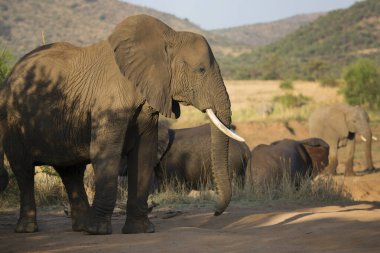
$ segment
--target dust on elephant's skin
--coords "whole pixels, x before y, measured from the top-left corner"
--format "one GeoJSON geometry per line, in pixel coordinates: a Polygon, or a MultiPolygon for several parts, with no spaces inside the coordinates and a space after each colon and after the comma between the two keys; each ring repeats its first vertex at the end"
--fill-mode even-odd
{"type": "MultiPolygon", "coordinates": [[[[170,129],[162,125],[159,126],[159,137],[158,156],[159,162],[155,169],[155,173],[159,183],[176,183],[185,184],[190,189],[199,190],[199,186],[206,185],[212,182],[211,145],[211,128],[209,124],[201,126],[181,129],[170,129]]],[[[239,142],[230,138],[229,141],[229,153],[228,157],[230,177],[235,177],[237,183],[241,186],[244,185],[246,169],[250,160],[250,150],[246,143],[239,142]]]]}
{"type": "Polygon", "coordinates": [[[356,106],[351,106],[344,104],[337,104],[320,107],[316,109],[309,117],[309,128],[310,136],[321,138],[327,142],[330,146],[329,165],[326,169],[327,174],[336,174],[336,170],[338,163],[338,148],[347,147],[347,160],[345,166],[345,175],[350,176],[354,175],[353,164],[356,142],[356,137],[361,137],[365,142],[365,156],[367,169],[372,170],[374,169],[372,158],[372,132],[370,127],[368,114],[363,108],[356,106]]]}
{"type": "Polygon", "coordinates": [[[328,144],[321,139],[317,138],[311,138],[299,141],[289,139],[285,139],[274,142],[269,145],[261,144],[253,148],[251,152],[252,157],[251,160],[250,176],[251,182],[255,182],[259,184],[268,183],[278,183],[285,177],[287,177],[294,182],[295,186],[298,187],[302,178],[309,176],[314,176],[321,172],[328,164],[328,160],[329,148],[328,144]]]}
{"type": "MultiPolygon", "coordinates": [[[[15,232],[34,232],[38,230],[36,219],[36,208],[34,196],[34,165],[52,165],[60,175],[67,191],[72,211],[72,227],[74,231],[86,231],[91,234],[112,234],[111,217],[116,199],[118,167],[122,157],[126,156],[129,177],[127,215],[122,233],[154,232],[154,225],[149,221],[147,200],[157,152],[157,129],[158,115],[175,118],[180,116],[179,103],[192,105],[201,111],[212,110],[225,126],[229,128],[231,121],[230,101],[217,63],[206,39],[199,34],[175,31],[157,19],[146,15],[130,16],[117,25],[107,40],[85,47],[79,47],[63,42],[41,46],[22,57],[15,66],[0,89],[0,157],[6,154],[17,180],[20,190],[20,215],[15,232]],[[92,163],[95,174],[95,198],[90,208],[83,184],[83,174],[87,163],[92,163]]],[[[219,193],[215,209],[217,215],[224,211],[231,199],[231,187],[228,178],[227,164],[228,138],[212,125],[212,162],[219,193]]],[[[0,171],[4,171],[2,161],[0,171]]]]}

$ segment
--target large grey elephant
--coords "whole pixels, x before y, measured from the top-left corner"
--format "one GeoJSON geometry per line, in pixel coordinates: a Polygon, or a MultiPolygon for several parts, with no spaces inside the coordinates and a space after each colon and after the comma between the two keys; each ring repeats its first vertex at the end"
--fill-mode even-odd
{"type": "MultiPolygon", "coordinates": [[[[66,43],[55,43],[39,47],[21,58],[10,73],[0,91],[0,128],[1,154],[5,152],[20,188],[20,215],[15,232],[34,232],[38,230],[34,194],[34,166],[42,164],[54,166],[60,175],[68,193],[72,214],[72,226],[75,231],[84,230],[91,234],[112,234],[111,217],[116,199],[118,168],[122,156],[128,156],[128,190],[127,217],[122,233],[154,232],[154,225],[149,221],[147,199],[157,153],[157,130],[158,112],[167,117],[177,118],[180,114],[179,104],[192,105],[211,116],[225,133],[238,137],[228,130],[231,123],[230,101],[217,63],[205,38],[191,32],[177,32],[155,18],[145,15],[130,16],[117,26],[107,40],[82,48],[66,43]],[[95,174],[95,197],[90,208],[83,185],[83,174],[87,163],[92,163],[95,174]]],[[[212,124],[211,133],[212,167],[219,192],[214,215],[221,214],[230,203],[231,189],[228,172],[228,137],[212,124]]]]}
{"type": "MultiPolygon", "coordinates": [[[[196,127],[180,129],[170,129],[162,125],[159,126],[158,153],[158,158],[159,162],[154,171],[159,182],[164,182],[168,183],[172,182],[184,184],[190,189],[199,190],[199,185],[206,185],[212,177],[211,150],[211,128],[210,123],[196,127]]],[[[243,143],[230,138],[229,143],[229,150],[228,157],[230,178],[235,177],[238,184],[242,186],[245,180],[245,172],[251,156],[249,148],[246,143],[243,143]]]]}
{"type": "Polygon", "coordinates": [[[348,156],[345,166],[345,175],[354,175],[353,164],[355,149],[355,137],[359,135],[364,142],[365,140],[365,149],[366,165],[369,170],[374,170],[371,151],[372,139],[375,138],[372,134],[369,122],[369,116],[363,108],[356,106],[351,106],[344,104],[337,104],[318,108],[309,116],[309,128],[310,136],[324,139],[330,145],[329,165],[326,169],[326,172],[330,174],[336,174],[336,170],[338,163],[337,153],[339,148],[347,146],[348,156]]]}
{"type": "Polygon", "coordinates": [[[251,161],[250,176],[251,182],[263,183],[264,182],[278,182],[286,175],[288,175],[296,187],[298,187],[302,178],[306,177],[315,176],[323,170],[328,164],[329,145],[321,139],[317,138],[311,138],[299,141],[290,139],[285,139],[274,142],[269,145],[261,144],[252,149],[251,154],[251,161]]]}

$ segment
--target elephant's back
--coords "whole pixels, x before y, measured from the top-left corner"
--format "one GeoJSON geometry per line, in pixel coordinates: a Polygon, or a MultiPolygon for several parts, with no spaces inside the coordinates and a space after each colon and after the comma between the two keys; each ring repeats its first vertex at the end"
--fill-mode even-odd
{"type": "Polygon", "coordinates": [[[280,173],[280,171],[277,163],[277,159],[270,150],[270,146],[264,144],[260,144],[254,148],[251,152],[251,175],[254,181],[264,182],[270,180],[278,174],[280,173]]]}
{"type": "Polygon", "coordinates": [[[309,122],[309,132],[310,136],[315,137],[323,137],[323,126],[328,117],[328,115],[331,109],[329,106],[323,106],[325,107],[320,107],[315,110],[310,114],[308,124],[309,122]]]}

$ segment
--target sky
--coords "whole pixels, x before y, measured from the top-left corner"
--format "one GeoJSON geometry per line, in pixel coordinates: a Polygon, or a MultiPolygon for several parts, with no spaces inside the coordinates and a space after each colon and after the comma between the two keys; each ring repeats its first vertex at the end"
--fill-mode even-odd
{"type": "Polygon", "coordinates": [[[319,12],[324,12],[348,7],[360,0],[123,0],[123,1],[148,7],[164,12],[172,14],[180,18],[187,18],[192,22],[207,30],[232,27],[236,26],[266,22],[277,20],[299,14],[319,12]]]}

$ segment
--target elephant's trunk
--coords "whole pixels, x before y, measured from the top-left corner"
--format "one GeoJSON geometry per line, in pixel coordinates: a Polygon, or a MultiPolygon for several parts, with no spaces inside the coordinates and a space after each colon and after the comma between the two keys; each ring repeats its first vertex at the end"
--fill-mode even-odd
{"type": "Polygon", "coordinates": [[[366,140],[365,143],[365,157],[366,161],[367,169],[374,169],[374,167],[372,157],[372,151],[371,153],[372,147],[372,133],[370,129],[364,134],[363,135],[366,140]]]}
{"type": "MultiPolygon", "coordinates": [[[[231,199],[232,193],[231,185],[231,181],[229,176],[228,165],[229,138],[222,132],[213,124],[211,124],[211,154],[212,168],[214,179],[216,185],[217,191],[217,202],[215,206],[215,215],[221,215],[227,207],[231,199]]],[[[231,122],[231,112],[229,111],[222,112],[218,111],[216,114],[219,119],[225,126],[229,127],[231,122]]]]}
{"type": "MultiPolygon", "coordinates": [[[[215,215],[219,215],[222,214],[229,204],[232,195],[231,182],[228,169],[229,137],[219,129],[215,124],[211,124],[211,159],[213,176],[217,192],[217,201],[215,207],[215,215]]],[[[211,102],[211,108],[217,118],[225,127],[230,128],[231,122],[231,115],[230,100],[223,81],[220,76],[218,80],[213,82],[215,85],[214,89],[210,89],[214,92],[212,94],[208,94],[209,102],[211,102]]]]}

